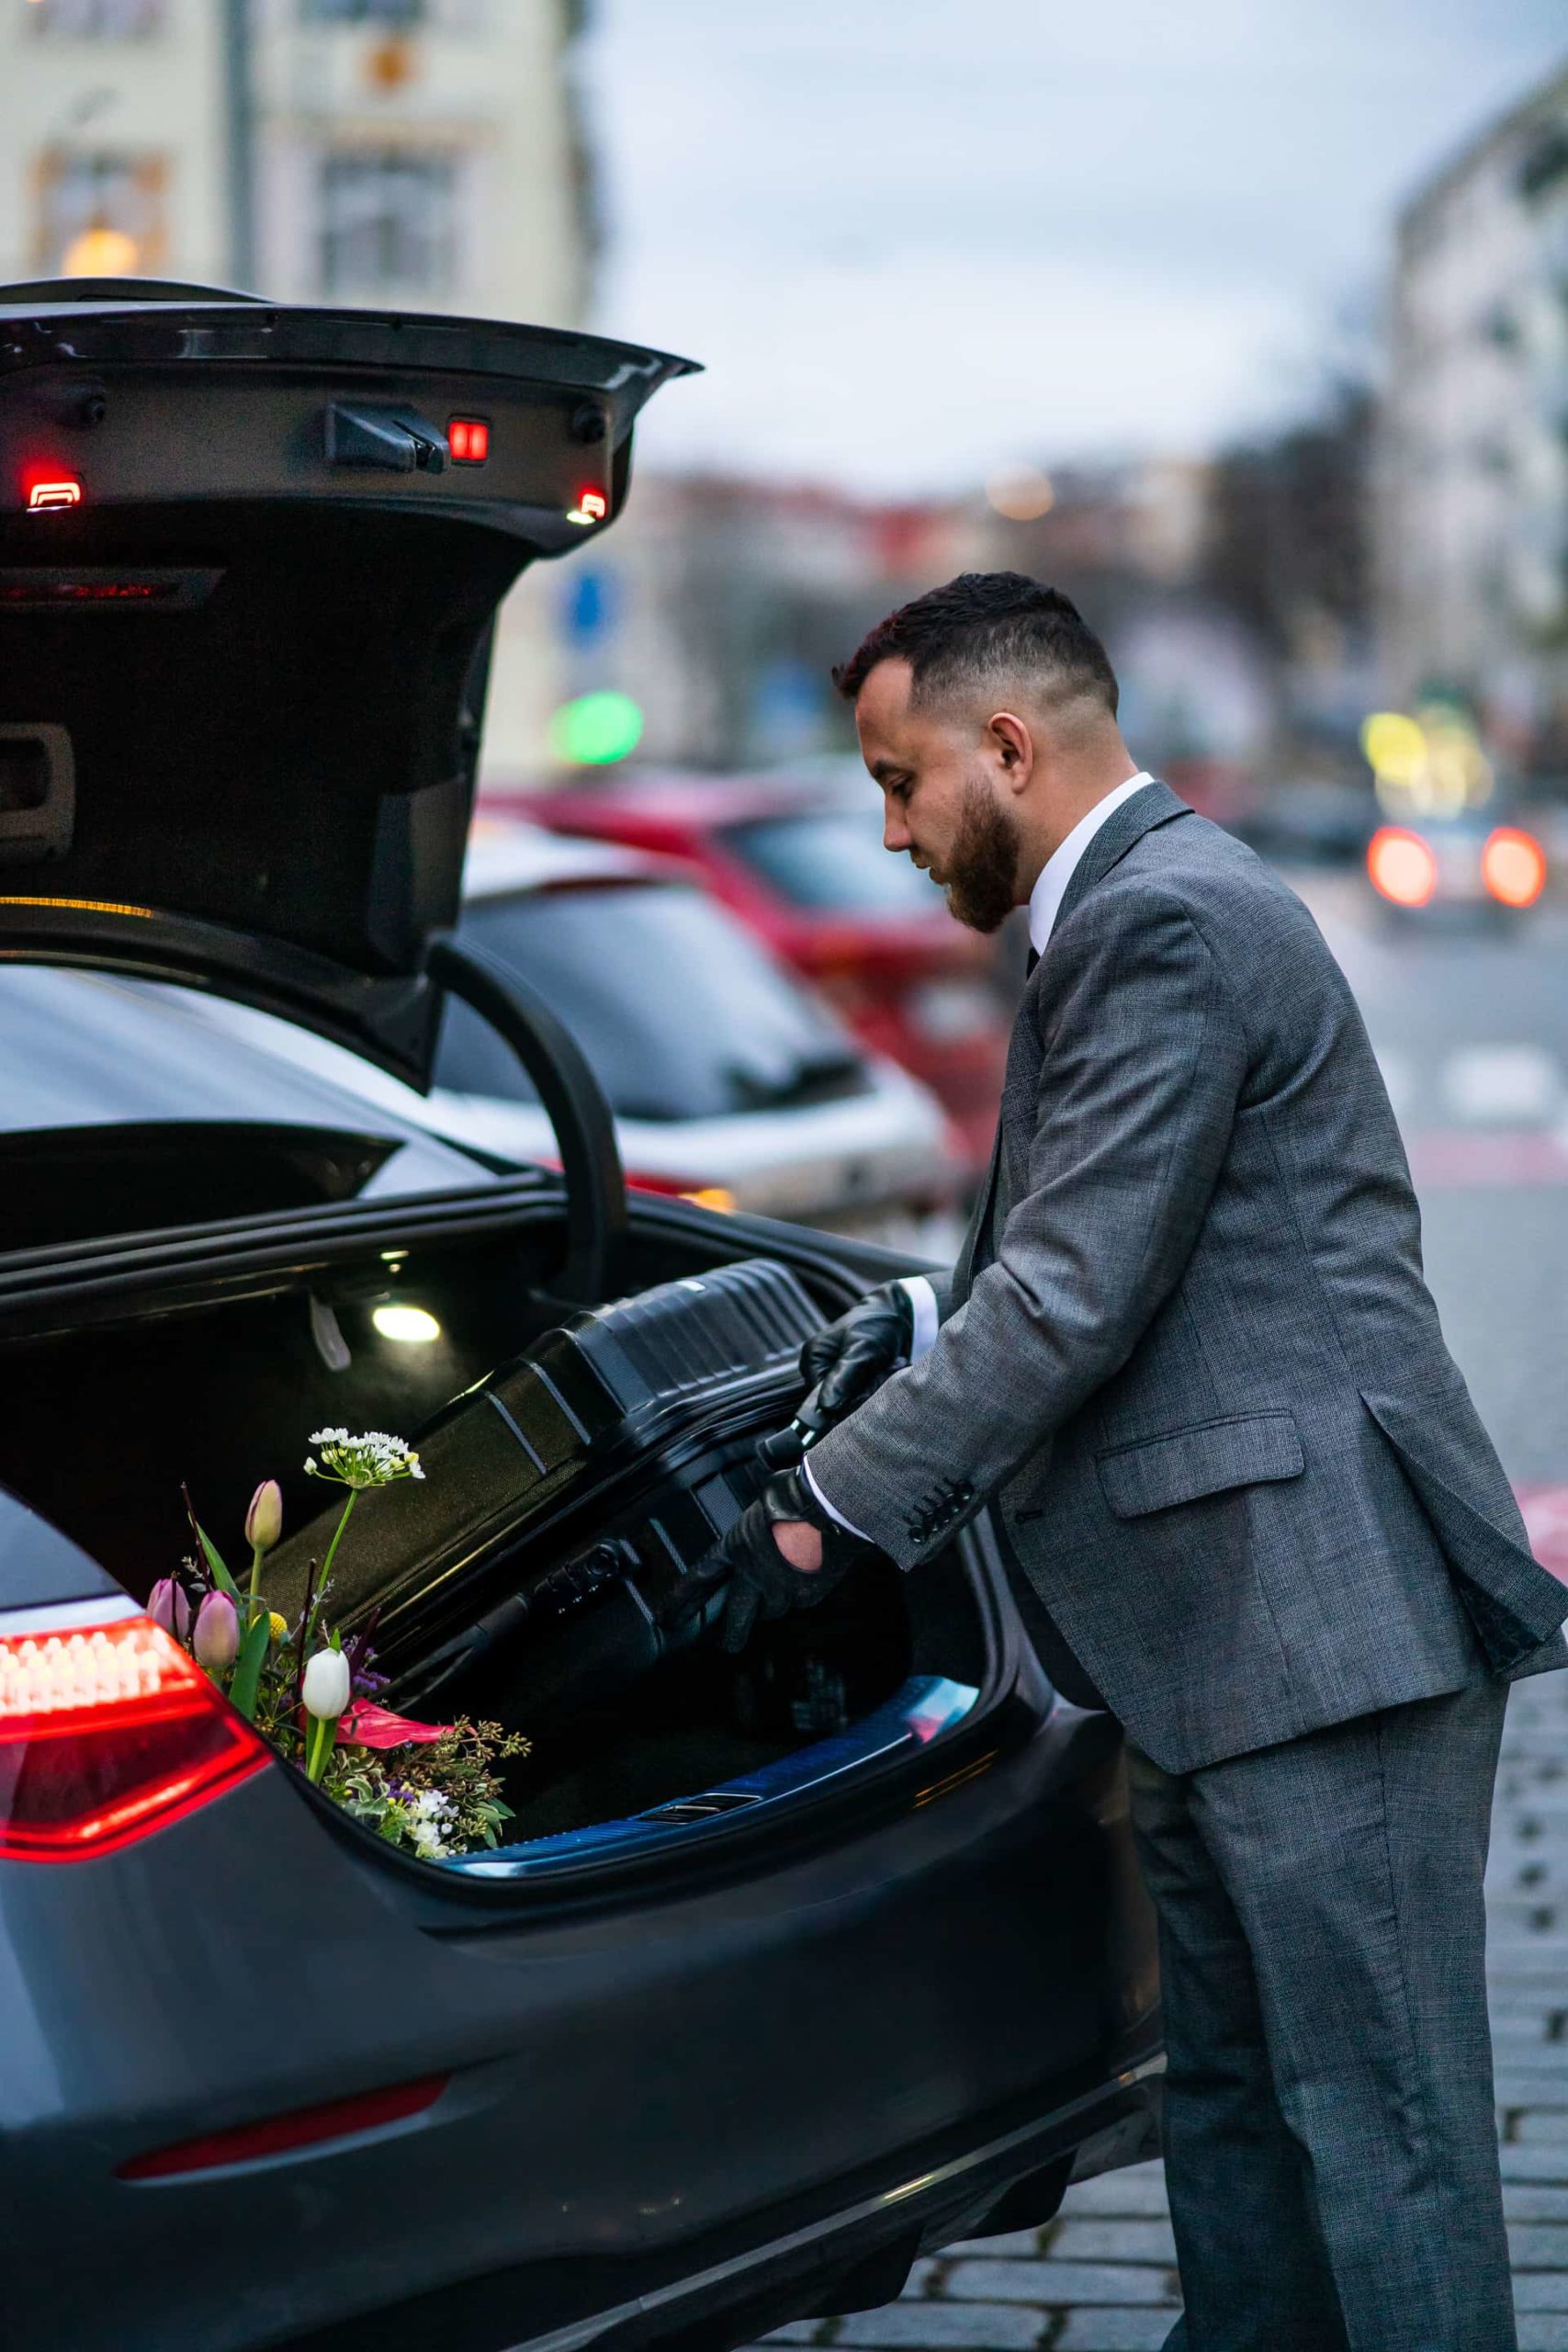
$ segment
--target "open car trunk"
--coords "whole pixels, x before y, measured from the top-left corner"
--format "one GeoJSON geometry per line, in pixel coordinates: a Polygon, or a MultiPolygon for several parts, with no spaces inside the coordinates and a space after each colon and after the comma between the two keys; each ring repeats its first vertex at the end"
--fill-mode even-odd
{"type": "Polygon", "coordinates": [[[186,288],[82,284],[0,289],[0,962],[73,967],[212,989],[310,1028],[423,1089],[448,996],[473,1008],[525,1060],[556,1129],[565,1188],[536,1170],[418,1206],[362,1197],[353,1136],[306,1154],[297,1135],[214,1136],[161,1216],[158,1136],[146,1171],[101,1186],[69,1132],[49,1140],[41,1214],[0,1236],[0,1477],[143,1599],[190,1546],[180,1485],[216,1532],[264,1476],[281,1479],[292,1538],[271,1559],[269,1595],[293,1617],[330,1534],[301,1463],[316,1427],[393,1430],[425,1453],[427,1483],[365,1498],[334,1563],[330,1614],[346,1632],[369,1625],[400,1712],[496,1720],[536,1743],[510,1788],[522,1868],[572,1838],[632,1847],[682,1826],[646,1818],[660,1807],[750,1810],[802,1782],[926,1737],[974,1697],[987,1644],[962,1579],[867,1575],[726,1660],[686,1602],[688,1573],[750,1493],[757,1440],[790,1418],[800,1340],[834,1297],[830,1252],[798,1249],[810,1293],[777,1266],[715,1268],[748,1251],[737,1227],[672,1218],[631,1231],[608,1105],[553,1008],[483,950],[454,941],[494,607],[525,565],[586,544],[624,503],[637,413],[687,362],[664,353],[518,325],[284,307],[186,288]],[[373,1310],[391,1294],[426,1309],[441,1336],[416,1349],[378,1331],[373,1310]]]}
{"type": "Polygon", "coordinates": [[[372,1624],[387,1704],[428,1721],[467,1714],[527,1735],[533,1753],[509,1769],[507,1848],[457,1866],[501,1876],[649,1849],[705,1820],[842,1787],[855,1765],[917,1749],[972,1707],[986,1675],[987,1635],[976,1591],[949,1559],[906,1577],[889,1566],[846,1581],[818,1608],[759,1630],[739,1658],[724,1655],[688,1574],[755,1487],[758,1440],[787,1423],[800,1396],[797,1350],[825,1306],[773,1257],[718,1266],[691,1212],[656,1212],[629,1247],[633,1291],[619,1304],[575,1312],[531,1286],[558,1209],[539,1202],[521,1211],[522,1235],[474,1238],[455,1206],[412,1251],[379,1217],[373,1246],[304,1281],[290,1268],[197,1306],[187,1295],[214,1233],[148,1290],[144,1308],[0,1347],[11,1407],[0,1426],[0,1479],[99,1559],[141,1600],[192,1546],[180,1487],[227,1550],[243,1501],[261,1476],[280,1478],[289,1534],[266,1563],[266,1596],[293,1621],[338,1516],[302,1467],[310,1432],[321,1425],[390,1428],[419,1445],[425,1478],[361,1498],[333,1565],[331,1616],[347,1632],[372,1624]],[[418,1348],[381,1338],[374,1311],[389,1298],[423,1306],[441,1336],[418,1348]]]}

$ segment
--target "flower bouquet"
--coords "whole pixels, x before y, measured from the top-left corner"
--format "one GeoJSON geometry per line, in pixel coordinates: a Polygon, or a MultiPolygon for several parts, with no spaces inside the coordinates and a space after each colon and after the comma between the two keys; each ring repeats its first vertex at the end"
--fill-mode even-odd
{"type": "Polygon", "coordinates": [[[328,1616],[332,1560],[360,1494],[423,1476],[417,1454],[394,1435],[329,1429],[312,1434],[306,1472],[346,1489],[343,1510],[319,1569],[313,1561],[301,1611],[294,1624],[267,1607],[260,1590],[262,1562],[282,1535],[282,1495],[276,1480],[265,1480],[253,1496],[243,1528],[252,1563],[242,1588],[185,1496],[196,1552],[153,1588],[149,1612],[183,1646],[288,1762],[379,1836],[430,1860],[495,1844],[511,1810],[502,1800],[497,1764],[527,1755],[530,1742],[489,1723],[423,1724],[395,1713],[378,1703],[387,1679],[375,1670],[373,1623],[344,1640],[328,1616]]]}

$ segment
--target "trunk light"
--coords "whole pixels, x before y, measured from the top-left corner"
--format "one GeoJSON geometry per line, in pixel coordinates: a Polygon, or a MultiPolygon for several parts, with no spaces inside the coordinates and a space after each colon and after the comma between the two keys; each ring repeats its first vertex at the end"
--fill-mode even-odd
{"type": "Polygon", "coordinates": [[[593,489],[584,489],[579,494],[577,504],[568,513],[567,520],[581,526],[588,526],[604,519],[607,514],[607,500],[604,494],[593,489]]]}
{"type": "Polygon", "coordinates": [[[489,422],[479,419],[455,417],[448,421],[447,438],[451,457],[455,462],[482,466],[488,459],[490,430],[489,422]]]}
{"type": "Polygon", "coordinates": [[[0,1615],[0,1857],[57,1862],[111,1851],[164,1826],[264,1768],[271,1755],[260,1736],[238,1716],[196,1662],[143,1612],[101,1602],[0,1615]]]}
{"type": "Polygon", "coordinates": [[[62,476],[54,479],[31,481],[28,492],[28,504],[29,511],[37,512],[73,507],[82,502],[81,483],[73,478],[62,476]]]}
{"type": "Polygon", "coordinates": [[[126,2161],[117,2167],[117,2177],[131,2182],[164,2179],[254,2160],[360,2133],[405,2119],[429,2109],[446,2089],[451,2076],[442,2074],[334,2100],[179,2143],[126,2161]]]}
{"type": "Polygon", "coordinates": [[[438,1319],[423,1308],[409,1305],[389,1304],[377,1306],[371,1316],[372,1326],[381,1337],[392,1341],[406,1344],[427,1344],[441,1339],[442,1328],[438,1319]]]}

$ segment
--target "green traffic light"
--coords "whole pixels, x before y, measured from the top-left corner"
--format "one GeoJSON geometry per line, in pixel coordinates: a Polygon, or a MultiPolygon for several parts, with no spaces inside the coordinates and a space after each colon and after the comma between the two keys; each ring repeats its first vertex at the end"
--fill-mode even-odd
{"type": "Polygon", "coordinates": [[[640,707],[628,695],[614,690],[599,690],[581,695],[555,710],[549,724],[550,747],[557,759],[573,764],[608,764],[625,758],[634,751],[643,732],[644,718],[640,707]]]}

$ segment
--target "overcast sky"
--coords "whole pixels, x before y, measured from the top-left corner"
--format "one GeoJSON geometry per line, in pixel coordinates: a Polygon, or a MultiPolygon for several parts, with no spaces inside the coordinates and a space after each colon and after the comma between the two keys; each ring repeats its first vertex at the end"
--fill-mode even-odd
{"type": "Polygon", "coordinates": [[[1375,317],[1397,202],[1473,132],[1568,56],[1562,0],[601,0],[584,62],[611,231],[597,322],[704,360],[707,376],[667,389],[648,413],[640,460],[733,468],[897,493],[966,484],[997,467],[1140,449],[1191,453],[1308,402],[1344,333],[1375,317]]]}

